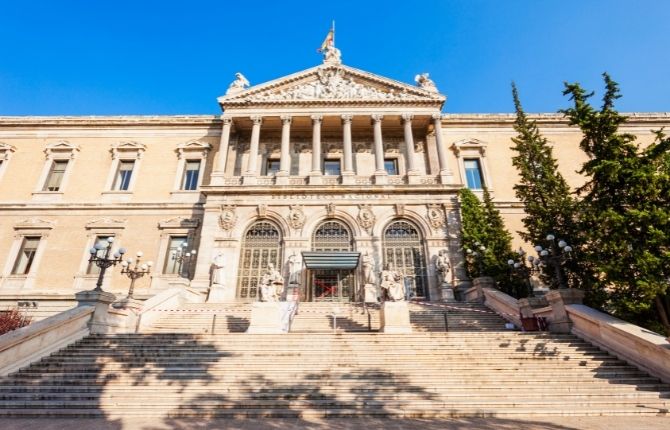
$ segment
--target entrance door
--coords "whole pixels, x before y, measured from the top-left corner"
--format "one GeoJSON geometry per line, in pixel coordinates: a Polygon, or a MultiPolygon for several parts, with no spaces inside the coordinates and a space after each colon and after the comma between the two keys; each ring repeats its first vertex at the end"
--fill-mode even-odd
{"type": "Polygon", "coordinates": [[[352,301],[353,297],[353,271],[349,270],[312,270],[311,273],[310,291],[308,293],[308,300],[313,301],[340,302],[352,301]]]}

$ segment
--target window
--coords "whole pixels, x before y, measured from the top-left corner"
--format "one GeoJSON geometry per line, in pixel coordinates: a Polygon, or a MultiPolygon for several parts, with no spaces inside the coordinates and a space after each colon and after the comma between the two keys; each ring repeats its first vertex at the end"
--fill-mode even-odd
{"type": "Polygon", "coordinates": [[[49,171],[48,175],[43,188],[43,191],[50,191],[54,192],[59,191],[63,180],[68,163],[68,160],[54,160],[49,171]]]}
{"type": "Polygon", "coordinates": [[[483,181],[481,172],[481,168],[479,159],[464,159],[463,161],[466,179],[467,185],[468,188],[478,190],[483,188],[482,185],[483,181]]]}
{"type": "Polygon", "coordinates": [[[282,238],[279,229],[274,225],[265,221],[260,221],[253,224],[247,231],[243,239],[238,274],[237,297],[245,299],[255,299],[260,296],[259,286],[270,262],[276,267],[280,269],[282,258],[282,238]]]}
{"type": "Polygon", "coordinates": [[[34,260],[39,242],[41,238],[38,236],[27,236],[24,237],[13,269],[11,274],[25,275],[29,273],[34,260]]]}
{"type": "Polygon", "coordinates": [[[114,181],[113,190],[120,191],[125,191],[129,190],[132,175],[135,163],[135,160],[121,160],[118,165],[116,176],[114,181]]]}
{"type": "Polygon", "coordinates": [[[341,172],[340,161],[339,159],[328,159],[324,160],[324,175],[335,176],[340,176],[341,172]]]}
{"type": "Polygon", "coordinates": [[[276,176],[276,174],[280,169],[280,161],[276,159],[268,159],[266,165],[266,175],[269,176],[276,176]]]}
{"type": "Polygon", "coordinates": [[[393,265],[394,269],[400,272],[404,277],[404,282],[410,293],[410,297],[428,297],[428,293],[427,289],[428,283],[426,267],[426,261],[423,243],[423,238],[418,228],[412,223],[406,220],[396,220],[389,225],[384,232],[382,245],[383,247],[384,263],[393,265]]]}
{"type": "MultiPolygon", "coordinates": [[[[114,236],[108,235],[97,235],[94,244],[93,242],[93,247],[99,247],[95,245],[99,245],[100,249],[97,250],[96,256],[100,257],[104,257],[108,247],[111,245],[108,239],[114,236]]],[[[86,274],[99,274],[100,268],[96,264],[89,262],[87,267],[86,274]]]]}
{"type": "Polygon", "coordinates": [[[201,160],[186,160],[184,170],[184,172],[181,189],[184,190],[196,190],[198,186],[198,182],[200,170],[201,160]]]}
{"type": "Polygon", "coordinates": [[[388,175],[397,175],[399,174],[398,169],[397,159],[385,159],[384,162],[384,168],[388,175]]]}
{"type": "Polygon", "coordinates": [[[187,236],[170,236],[169,243],[165,260],[163,271],[164,274],[180,274],[182,264],[178,261],[177,256],[177,251],[181,249],[185,249],[185,244],[187,244],[187,236]]]}

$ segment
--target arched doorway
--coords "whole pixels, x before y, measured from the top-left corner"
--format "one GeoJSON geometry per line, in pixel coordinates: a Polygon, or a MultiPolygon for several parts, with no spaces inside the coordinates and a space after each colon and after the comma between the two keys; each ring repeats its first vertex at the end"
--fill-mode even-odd
{"type": "MultiPolygon", "coordinates": [[[[354,277],[352,269],[343,270],[339,269],[318,269],[309,271],[309,280],[305,294],[306,299],[310,301],[349,301],[354,299],[354,277]]],[[[353,237],[351,231],[343,222],[336,220],[326,220],[317,226],[312,236],[312,251],[340,252],[353,250],[353,237]]]]}
{"type": "Polygon", "coordinates": [[[384,265],[392,263],[395,269],[401,272],[405,277],[405,284],[409,291],[410,298],[428,298],[428,288],[426,272],[426,262],[423,239],[419,230],[414,224],[406,220],[397,220],[390,223],[384,231],[383,240],[383,247],[384,265]]]}
{"type": "Polygon", "coordinates": [[[238,277],[237,296],[242,299],[249,299],[256,300],[259,296],[259,286],[261,278],[270,263],[281,270],[282,252],[282,240],[280,231],[275,225],[267,221],[258,221],[250,226],[245,234],[242,244],[238,277]]]}

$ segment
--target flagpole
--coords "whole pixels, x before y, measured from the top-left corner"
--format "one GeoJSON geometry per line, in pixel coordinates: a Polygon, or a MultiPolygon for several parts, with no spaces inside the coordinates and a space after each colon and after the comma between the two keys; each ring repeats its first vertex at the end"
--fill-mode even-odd
{"type": "Polygon", "coordinates": [[[335,46],[335,22],[336,21],[332,20],[332,27],[331,27],[333,34],[333,46],[335,46]]]}

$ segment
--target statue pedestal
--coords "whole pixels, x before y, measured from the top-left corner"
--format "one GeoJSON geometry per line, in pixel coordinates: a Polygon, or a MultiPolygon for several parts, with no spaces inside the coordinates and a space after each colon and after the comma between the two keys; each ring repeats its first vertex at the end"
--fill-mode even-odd
{"type": "Polygon", "coordinates": [[[380,317],[381,328],[380,331],[384,333],[399,334],[407,334],[412,332],[410,321],[409,307],[406,301],[401,301],[395,302],[387,301],[381,306],[380,317]]]}
{"type": "Polygon", "coordinates": [[[232,288],[228,288],[222,285],[218,284],[213,284],[210,288],[209,294],[206,303],[227,303],[235,301],[235,290],[232,288]]]}
{"type": "Polygon", "coordinates": [[[455,298],[454,291],[451,284],[445,283],[444,282],[441,286],[441,290],[442,300],[448,302],[455,301],[455,298]]]}
{"type": "Polygon", "coordinates": [[[254,302],[252,306],[250,325],[246,333],[255,334],[280,334],[285,333],[282,328],[282,318],[283,314],[281,306],[282,302],[254,302]]]}
{"type": "Polygon", "coordinates": [[[286,301],[289,302],[298,302],[300,298],[300,288],[299,284],[290,284],[286,289],[286,301]]]}
{"type": "Polygon", "coordinates": [[[369,283],[368,283],[364,285],[364,302],[367,303],[377,303],[378,301],[378,296],[377,289],[376,285],[369,283]]]}

